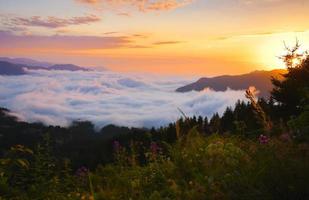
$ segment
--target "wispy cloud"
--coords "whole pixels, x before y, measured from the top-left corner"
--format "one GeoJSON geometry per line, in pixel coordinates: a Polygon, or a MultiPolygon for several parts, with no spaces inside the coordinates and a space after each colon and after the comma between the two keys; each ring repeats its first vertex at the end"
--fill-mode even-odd
{"type": "Polygon", "coordinates": [[[128,48],[140,49],[147,48],[152,48],[152,46],[150,45],[130,45],[132,46],[128,46],[128,48]]]}
{"type": "Polygon", "coordinates": [[[183,41],[157,41],[159,42],[154,42],[153,45],[167,45],[176,44],[183,43],[183,41]]]}
{"type": "Polygon", "coordinates": [[[99,0],[75,0],[78,2],[91,4],[95,4],[99,2],[99,0]]]}
{"type": "Polygon", "coordinates": [[[131,17],[131,14],[127,12],[120,12],[118,13],[117,14],[117,15],[127,17],[131,17]]]}
{"type": "Polygon", "coordinates": [[[4,24],[11,26],[33,26],[49,28],[59,28],[66,27],[72,25],[79,25],[92,23],[97,22],[101,20],[98,16],[94,15],[88,15],[84,16],[80,16],[68,18],[62,18],[51,16],[44,18],[40,16],[24,17],[19,17],[7,18],[7,20],[4,24]]]}
{"type": "MultiPolygon", "coordinates": [[[[0,44],[1,42],[0,50],[20,49],[52,51],[56,49],[63,50],[72,50],[99,49],[105,49],[128,48],[154,48],[161,45],[172,45],[176,44],[183,43],[183,41],[161,41],[150,43],[140,43],[139,40],[148,38],[150,36],[147,34],[134,34],[122,35],[118,32],[106,32],[101,35],[103,36],[86,36],[64,35],[52,35],[48,36],[44,35],[20,34],[16,34],[10,31],[0,31],[0,44]]],[[[66,33],[66,30],[61,30],[57,33],[66,33]]]]}
{"type": "Polygon", "coordinates": [[[250,4],[261,3],[276,3],[286,1],[290,1],[288,0],[239,0],[240,2],[250,5],[250,4]]]}
{"type": "Polygon", "coordinates": [[[257,37],[273,35],[278,34],[292,33],[290,32],[297,33],[303,33],[309,31],[305,29],[300,29],[302,30],[287,31],[281,30],[283,31],[273,31],[259,32],[245,33],[233,34],[224,36],[214,37],[213,40],[227,40],[236,38],[245,37],[257,37]]]}
{"type": "Polygon", "coordinates": [[[149,34],[138,33],[136,34],[132,34],[131,37],[138,38],[148,38],[149,36],[149,34]]]}
{"type": "Polygon", "coordinates": [[[45,50],[54,49],[72,49],[76,50],[85,49],[104,49],[117,48],[132,45],[132,42],[130,38],[123,36],[83,36],[61,35],[44,36],[40,35],[16,35],[8,31],[0,31],[0,45],[1,43],[0,49],[7,49],[7,50],[16,48],[23,49],[47,49],[45,50]]]}
{"type": "Polygon", "coordinates": [[[111,31],[109,32],[105,32],[102,34],[106,35],[111,35],[120,33],[115,31],[111,31]]]}
{"type": "Polygon", "coordinates": [[[163,11],[170,10],[185,6],[193,2],[195,0],[129,0],[131,1],[125,0],[74,0],[77,2],[104,8],[113,7],[119,8],[128,7],[132,7],[140,11],[163,11]]]}

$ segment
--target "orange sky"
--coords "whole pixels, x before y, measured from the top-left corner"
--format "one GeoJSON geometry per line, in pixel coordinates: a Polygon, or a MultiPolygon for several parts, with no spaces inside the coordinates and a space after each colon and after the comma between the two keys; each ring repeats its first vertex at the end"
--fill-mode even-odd
{"type": "Polygon", "coordinates": [[[101,66],[120,71],[135,71],[170,74],[206,75],[210,76],[221,74],[237,74],[260,69],[270,69],[284,67],[277,57],[284,53],[283,40],[292,46],[296,38],[303,44],[303,48],[309,47],[309,1],[305,0],[163,0],[142,1],[136,0],[127,1],[123,0],[56,0],[52,1],[16,0],[12,1],[0,0],[0,43],[0,56],[26,57],[58,63],[70,63],[88,66],[101,66]]]}

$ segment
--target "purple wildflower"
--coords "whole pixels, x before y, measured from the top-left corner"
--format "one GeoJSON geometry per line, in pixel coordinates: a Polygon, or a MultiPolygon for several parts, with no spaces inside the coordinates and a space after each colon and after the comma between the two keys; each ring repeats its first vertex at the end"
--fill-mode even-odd
{"type": "Polygon", "coordinates": [[[114,152],[119,152],[121,147],[120,143],[118,142],[120,141],[114,141],[113,144],[113,148],[114,152]]]}
{"type": "Polygon", "coordinates": [[[287,133],[285,133],[281,135],[280,138],[282,141],[289,142],[291,141],[291,138],[289,134],[287,133]]]}
{"type": "Polygon", "coordinates": [[[81,167],[78,169],[77,168],[76,175],[77,176],[81,178],[86,177],[87,176],[89,171],[86,167],[83,166],[81,167]]]}
{"type": "Polygon", "coordinates": [[[151,141],[150,149],[153,155],[157,155],[159,148],[157,144],[158,143],[152,142],[151,141]]]}
{"type": "Polygon", "coordinates": [[[262,134],[259,136],[259,140],[260,144],[267,144],[269,141],[270,140],[269,137],[262,134]]]}

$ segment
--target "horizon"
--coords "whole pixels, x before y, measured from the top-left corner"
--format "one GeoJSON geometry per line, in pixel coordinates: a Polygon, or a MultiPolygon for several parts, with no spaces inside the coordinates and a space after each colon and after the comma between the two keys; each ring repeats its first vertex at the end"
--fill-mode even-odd
{"type": "Polygon", "coordinates": [[[6,57],[23,57],[55,63],[68,63],[82,66],[103,67],[119,72],[141,72],[172,75],[204,76],[231,75],[248,73],[257,70],[269,70],[283,68],[283,64],[277,57],[284,54],[284,40],[288,46],[293,46],[297,37],[304,48],[309,45],[309,33],[308,16],[306,12],[309,8],[309,2],[302,0],[291,1],[285,0],[264,0],[260,1],[250,0],[235,0],[231,1],[223,0],[217,3],[213,0],[206,1],[198,0],[172,0],[139,2],[92,0],[72,0],[64,2],[59,0],[51,2],[46,1],[36,2],[32,0],[26,2],[21,0],[11,1],[0,0],[1,8],[0,39],[1,45],[0,54],[6,57]]]}
{"type": "MultiPolygon", "coordinates": [[[[4,56],[0,55],[0,60],[0,61],[3,61],[11,63],[22,64],[18,62],[14,59],[24,59],[47,64],[52,65],[73,65],[84,68],[92,70],[96,70],[100,71],[104,70],[116,72],[129,75],[131,74],[134,75],[138,74],[143,75],[149,75],[167,77],[182,77],[187,79],[192,81],[192,78],[194,81],[194,78],[198,79],[202,77],[203,78],[211,78],[223,76],[236,76],[248,74],[256,72],[268,72],[266,71],[272,72],[270,71],[286,70],[286,67],[269,69],[253,69],[250,71],[246,71],[233,74],[228,74],[223,72],[222,74],[218,73],[213,75],[209,74],[186,74],[164,73],[160,73],[145,71],[120,71],[114,70],[105,66],[85,66],[81,65],[78,63],[68,63],[59,61],[51,62],[43,60],[39,60],[29,57],[14,57],[4,56]],[[5,60],[1,60],[2,59],[8,59],[13,59],[10,61],[5,60]]],[[[33,65],[29,65],[25,64],[25,66],[31,66],[33,65]]],[[[35,66],[41,67],[39,64],[35,66]]]]}

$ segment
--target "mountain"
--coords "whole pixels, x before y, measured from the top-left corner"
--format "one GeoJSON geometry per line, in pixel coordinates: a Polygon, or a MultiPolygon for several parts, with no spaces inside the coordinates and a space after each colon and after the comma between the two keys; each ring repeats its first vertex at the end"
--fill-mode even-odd
{"type": "Polygon", "coordinates": [[[47,62],[37,61],[32,59],[24,58],[14,58],[4,57],[0,57],[0,61],[4,61],[9,62],[15,64],[19,64],[24,65],[30,67],[38,67],[36,66],[45,67],[49,67],[53,65],[52,63],[47,62]]]}
{"type": "MultiPolygon", "coordinates": [[[[14,59],[8,58],[3,60],[10,60],[14,62],[2,61],[1,59],[3,59],[3,56],[0,60],[0,75],[20,75],[27,74],[27,71],[24,69],[37,70],[56,70],[75,71],[90,71],[90,69],[89,69],[75,65],[69,64],[59,64],[53,65],[46,67],[46,65],[42,66],[30,65],[14,63],[16,62],[16,59],[14,59]]],[[[33,64],[35,63],[34,61],[33,64]]]]}
{"type": "Polygon", "coordinates": [[[5,61],[0,61],[0,75],[21,75],[26,74],[25,70],[23,69],[22,65],[10,63],[5,61]]]}
{"type": "Polygon", "coordinates": [[[243,90],[248,88],[251,86],[255,87],[260,91],[259,96],[262,97],[269,97],[269,93],[272,89],[271,77],[282,78],[282,74],[286,73],[286,70],[282,69],[276,69],[278,70],[266,71],[255,71],[250,73],[239,75],[227,75],[219,76],[211,78],[201,78],[195,82],[185,86],[176,89],[176,92],[203,91],[206,88],[210,88],[216,91],[224,91],[228,88],[235,90],[243,90]]]}
{"type": "Polygon", "coordinates": [[[90,70],[76,65],[70,64],[55,64],[57,65],[53,65],[49,67],[48,66],[48,70],[59,70],[74,71],[88,71],[90,70]]]}

